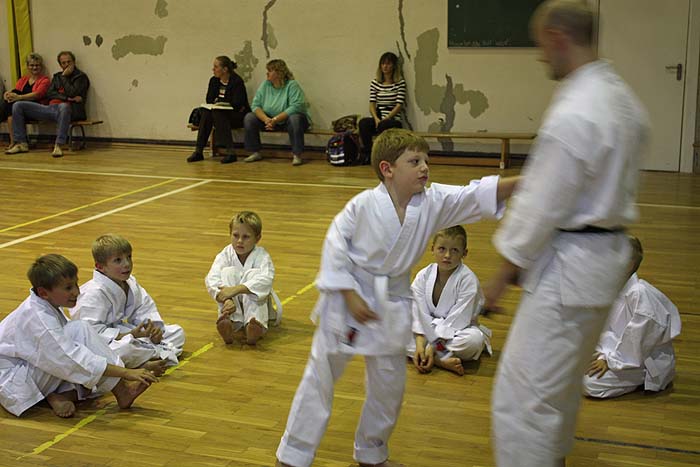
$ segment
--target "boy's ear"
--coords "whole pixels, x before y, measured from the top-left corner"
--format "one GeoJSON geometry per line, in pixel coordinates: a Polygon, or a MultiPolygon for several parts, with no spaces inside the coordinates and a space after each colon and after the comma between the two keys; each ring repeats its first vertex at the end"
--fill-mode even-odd
{"type": "Polygon", "coordinates": [[[257,243],[261,240],[262,236],[262,234],[261,234],[257,236],[256,239],[256,243],[257,243]]]}
{"type": "Polygon", "coordinates": [[[469,250],[467,249],[465,249],[462,258],[465,258],[467,255],[469,250]]]}
{"type": "Polygon", "coordinates": [[[37,287],[35,290],[37,295],[41,298],[45,300],[47,300],[49,292],[49,290],[43,287],[37,287]]]}
{"type": "Polygon", "coordinates": [[[390,162],[383,160],[384,161],[380,161],[379,166],[380,173],[386,178],[392,174],[392,165],[390,162]]]}
{"type": "Polygon", "coordinates": [[[104,267],[101,263],[97,262],[95,262],[95,269],[96,269],[101,272],[104,272],[104,267]]]}

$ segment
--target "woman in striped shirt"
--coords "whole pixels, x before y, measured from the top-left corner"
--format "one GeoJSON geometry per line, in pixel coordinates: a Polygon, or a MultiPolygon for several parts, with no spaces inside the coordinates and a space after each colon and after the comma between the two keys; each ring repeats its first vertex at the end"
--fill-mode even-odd
{"type": "Polygon", "coordinates": [[[400,113],[404,107],[406,88],[406,84],[401,75],[398,65],[398,58],[393,52],[386,52],[380,58],[375,79],[370,82],[370,111],[371,117],[361,119],[359,123],[359,129],[362,146],[362,157],[365,163],[369,163],[372,146],[372,137],[377,135],[389,128],[401,128],[400,113]]]}

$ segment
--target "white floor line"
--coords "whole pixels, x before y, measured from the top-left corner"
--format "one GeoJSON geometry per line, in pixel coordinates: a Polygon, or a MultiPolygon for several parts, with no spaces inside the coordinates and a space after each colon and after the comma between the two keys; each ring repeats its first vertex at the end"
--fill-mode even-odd
{"type": "Polygon", "coordinates": [[[305,187],[333,188],[354,189],[364,189],[375,186],[372,180],[369,185],[353,185],[327,184],[296,182],[282,182],[251,180],[241,180],[206,178],[150,175],[121,173],[102,172],[70,170],[8,167],[0,167],[0,170],[7,170],[37,172],[59,173],[83,175],[95,175],[117,177],[151,178],[158,179],[174,179],[188,181],[201,181],[238,184],[263,185],[282,186],[305,187]]]}
{"type": "Polygon", "coordinates": [[[85,223],[122,211],[165,197],[185,191],[208,183],[211,181],[205,180],[197,183],[148,198],[117,208],[57,227],[23,237],[4,243],[0,244],[0,249],[6,248],[32,239],[40,237],[85,223]]]}
{"type": "Polygon", "coordinates": [[[696,210],[700,209],[700,206],[675,205],[656,204],[642,203],[637,203],[637,206],[644,207],[653,207],[664,208],[681,209],[685,209],[696,210]]]}

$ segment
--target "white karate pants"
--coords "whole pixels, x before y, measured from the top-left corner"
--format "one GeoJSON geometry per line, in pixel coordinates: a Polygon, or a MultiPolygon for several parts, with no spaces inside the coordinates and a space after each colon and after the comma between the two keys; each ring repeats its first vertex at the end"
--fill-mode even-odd
{"type": "MultiPolygon", "coordinates": [[[[316,328],[311,354],[293,401],[285,431],[277,451],[277,457],[281,462],[297,467],[309,467],[312,463],[317,449],[325,432],[331,413],[335,381],[341,376],[347,363],[354,357],[350,354],[328,353],[327,337],[320,328],[316,328]]],[[[400,354],[389,356],[365,356],[366,372],[365,384],[366,390],[366,397],[358,427],[355,434],[354,451],[354,459],[360,463],[377,464],[389,458],[388,441],[399,415],[405,386],[406,370],[405,356],[400,354]]]]}
{"type": "Polygon", "coordinates": [[[556,467],[572,448],[577,414],[582,390],[581,378],[590,359],[605,322],[609,308],[566,307],[562,305],[560,284],[561,278],[561,261],[555,257],[544,272],[534,292],[524,292],[505,345],[498,367],[492,402],[492,430],[497,466],[502,467],[556,467]]]}
{"type": "Polygon", "coordinates": [[[234,325],[234,329],[237,330],[248,324],[253,317],[266,329],[268,328],[269,312],[268,304],[269,296],[263,298],[258,300],[254,294],[240,294],[234,298],[236,305],[236,311],[229,316],[234,325]]]}
{"type": "Polygon", "coordinates": [[[587,396],[598,398],[614,398],[635,391],[637,387],[644,384],[645,380],[645,370],[636,368],[617,371],[608,370],[600,379],[596,375],[592,377],[584,376],[583,381],[583,394],[587,396]]]}

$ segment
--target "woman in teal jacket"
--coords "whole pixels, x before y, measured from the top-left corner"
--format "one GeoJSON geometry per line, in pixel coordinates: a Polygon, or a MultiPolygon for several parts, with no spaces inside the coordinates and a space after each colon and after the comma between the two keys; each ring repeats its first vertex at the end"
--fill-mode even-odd
{"type": "Polygon", "coordinates": [[[304,146],[304,132],[309,128],[311,121],[308,111],[304,92],[283,60],[275,59],[267,63],[267,79],[261,84],[256,93],[251,106],[252,111],[244,117],[245,139],[245,149],[253,153],[246,158],[244,162],[253,162],[262,160],[260,134],[260,130],[271,131],[287,130],[292,148],[293,165],[297,166],[304,163],[301,157],[304,146]]]}

